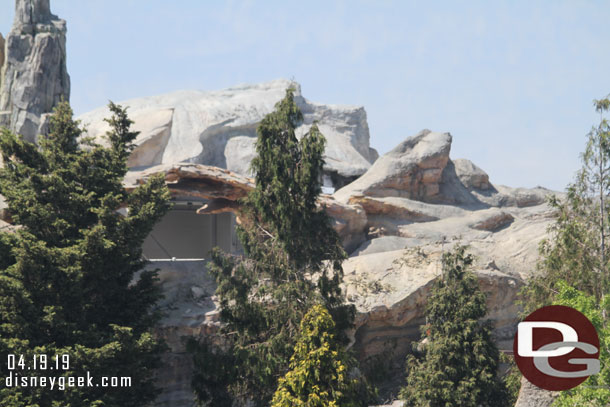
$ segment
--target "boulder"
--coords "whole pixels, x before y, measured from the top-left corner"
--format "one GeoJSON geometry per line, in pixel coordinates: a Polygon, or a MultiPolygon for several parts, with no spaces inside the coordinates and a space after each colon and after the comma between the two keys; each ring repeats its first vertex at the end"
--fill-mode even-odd
{"type": "Polygon", "coordinates": [[[352,196],[362,195],[376,197],[400,197],[425,201],[436,201],[440,191],[440,185],[443,171],[449,160],[449,153],[451,145],[451,135],[447,133],[440,133],[424,130],[416,135],[405,140],[388,153],[376,161],[368,171],[355,181],[337,191],[334,196],[339,200],[346,201],[352,196]]]}
{"type": "Polygon", "coordinates": [[[17,0],[15,16],[12,28],[6,39],[4,62],[0,76],[0,127],[4,126],[21,135],[28,141],[35,141],[37,135],[46,132],[48,125],[48,115],[61,100],[69,100],[70,82],[66,66],[66,23],[50,12],[49,0],[17,0]]]}
{"type": "MultiPolygon", "coordinates": [[[[302,111],[304,118],[303,123],[297,130],[298,138],[306,133],[313,122],[317,121],[320,129],[327,139],[325,154],[325,171],[334,182],[335,187],[343,185],[364,173],[377,157],[377,152],[369,146],[369,132],[365,108],[354,106],[326,105],[311,102],[302,97],[299,83],[281,79],[254,85],[242,85],[219,91],[180,91],[162,95],[129,100],[119,103],[128,107],[130,116],[135,123],[134,128],[142,133],[136,141],[137,147],[128,164],[132,167],[188,162],[230,169],[243,175],[249,175],[249,164],[254,154],[254,143],[257,127],[264,116],[274,110],[275,103],[282,99],[288,87],[295,88],[295,101],[302,111]]],[[[87,126],[87,134],[101,141],[109,125],[102,120],[109,115],[108,107],[103,107],[77,117],[87,126]]]]}
{"type": "Polygon", "coordinates": [[[540,205],[545,203],[550,195],[556,195],[561,197],[565,194],[552,191],[543,187],[527,188],[514,188],[500,185],[495,187],[498,192],[497,196],[498,200],[497,206],[505,206],[528,207],[540,205]]]}
{"type": "MultiPolygon", "coordinates": [[[[468,160],[463,159],[451,160],[449,156],[452,139],[450,133],[441,133],[424,130],[414,136],[408,138],[388,153],[376,161],[367,172],[355,181],[336,191],[333,196],[338,200],[344,202],[359,200],[366,204],[374,213],[382,210],[374,200],[391,198],[395,199],[405,199],[438,205],[442,204],[469,210],[478,210],[493,207],[526,207],[544,204],[550,194],[563,195],[541,187],[531,188],[514,188],[492,185],[487,174],[481,169],[468,160]]],[[[388,208],[391,213],[397,212],[388,208]]]]}
{"type": "Polygon", "coordinates": [[[486,190],[490,188],[489,177],[484,171],[475,165],[470,160],[462,159],[455,159],[453,161],[458,178],[467,188],[471,188],[483,190],[486,190]]]}

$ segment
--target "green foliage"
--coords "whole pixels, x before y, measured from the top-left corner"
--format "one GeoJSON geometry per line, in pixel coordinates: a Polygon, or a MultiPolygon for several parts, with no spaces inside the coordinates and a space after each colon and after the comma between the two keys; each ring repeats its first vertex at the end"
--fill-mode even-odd
{"type": "Polygon", "coordinates": [[[350,371],[356,364],[354,359],[343,348],[341,344],[335,337],[335,325],[328,311],[322,305],[314,305],[301,321],[300,328],[293,354],[290,361],[290,371],[281,379],[271,402],[271,407],[355,407],[362,406],[364,401],[359,393],[364,386],[355,378],[350,378],[350,371]]]}
{"type": "Polygon", "coordinates": [[[550,203],[557,213],[557,220],[549,229],[550,237],[541,243],[540,250],[542,259],[538,266],[539,272],[537,277],[532,278],[524,290],[523,295],[526,312],[551,303],[558,293],[557,281],[564,280],[572,287],[595,296],[599,301],[610,288],[608,277],[608,242],[610,201],[606,198],[610,192],[610,125],[603,115],[610,107],[610,100],[606,98],[594,102],[596,110],[600,115],[600,123],[589,132],[585,151],[582,155],[583,166],[577,174],[575,182],[568,186],[566,199],[562,200],[552,196],[550,203]]]}
{"type": "Polygon", "coordinates": [[[606,297],[603,304],[599,304],[595,297],[584,293],[572,287],[562,280],[557,282],[558,293],[553,304],[569,306],[583,313],[594,324],[600,339],[600,355],[601,369],[600,373],[589,377],[584,383],[572,389],[561,392],[560,396],[555,400],[553,407],[610,406],[610,329],[604,321],[603,310],[610,311],[610,302],[606,297]]]}
{"type": "Polygon", "coordinates": [[[109,103],[112,114],[108,135],[109,147],[103,147],[81,137],[81,131],[67,103],[61,103],[51,118],[50,135],[40,140],[40,147],[24,141],[6,130],[1,132],[0,145],[4,166],[0,171],[0,193],[5,197],[12,220],[18,227],[15,233],[0,233],[0,355],[23,355],[30,365],[34,354],[47,354],[50,360],[57,355],[70,354],[70,367],[68,371],[29,370],[23,374],[35,376],[82,376],[88,372],[99,380],[103,376],[131,376],[132,384],[129,388],[77,387],[59,391],[41,387],[5,387],[5,377],[9,374],[5,359],[0,364],[0,404],[13,406],[63,407],[98,406],[141,406],[153,400],[157,394],[152,379],[153,370],[158,364],[163,346],[152,337],[149,331],[158,318],[153,308],[160,294],[155,284],[155,273],[145,270],[133,284],[135,273],[143,268],[141,245],[155,223],[169,208],[169,193],[162,178],[155,177],[129,195],[123,189],[122,180],[127,170],[126,161],[137,133],[130,131],[131,122],[122,107],[109,103]],[[122,206],[127,206],[128,214],[124,217],[116,211],[122,206]]]}
{"type": "Polygon", "coordinates": [[[442,254],[443,275],[435,284],[428,301],[426,315],[428,323],[421,329],[426,340],[423,351],[423,357],[418,359],[411,354],[407,360],[407,385],[401,392],[401,397],[406,401],[406,406],[421,407],[453,406],[476,407],[480,406],[499,407],[507,405],[508,396],[504,385],[498,377],[499,352],[492,339],[492,328],[490,323],[480,321],[486,314],[486,297],[480,289],[476,276],[468,270],[473,261],[473,257],[465,253],[466,247],[457,247],[454,252],[442,254]]]}
{"type": "Polygon", "coordinates": [[[500,362],[508,364],[508,369],[504,374],[502,378],[506,388],[507,396],[506,405],[510,406],[514,406],[518,398],[519,392],[520,392],[522,375],[517,365],[513,356],[502,353],[500,355],[500,362]]]}
{"type": "Polygon", "coordinates": [[[276,104],[275,110],[264,118],[257,130],[256,157],[252,163],[257,185],[243,202],[238,234],[245,250],[245,257],[230,256],[218,251],[213,251],[210,270],[218,285],[216,293],[221,304],[222,338],[229,343],[223,357],[235,362],[236,369],[230,372],[214,373],[217,368],[214,362],[224,350],[218,348],[210,355],[210,344],[201,347],[196,353],[194,388],[201,404],[216,405],[222,403],[214,397],[223,397],[214,388],[223,385],[234,400],[251,400],[261,406],[268,406],[279,377],[287,372],[301,319],[314,304],[321,303],[329,310],[335,322],[335,335],[341,342],[345,340],[344,330],[352,324],[354,309],[345,305],[340,286],[343,278],[341,264],[346,255],[326,213],[316,205],[321,190],[320,185],[325,140],[315,123],[299,141],[294,132],[303,119],[294,101],[293,89],[288,89],[285,98],[276,104]]]}
{"type": "Polygon", "coordinates": [[[595,110],[600,114],[600,122],[588,133],[586,147],[582,157],[583,166],[579,171],[574,182],[568,186],[566,198],[562,201],[553,196],[550,201],[557,213],[557,220],[550,228],[550,237],[541,243],[540,250],[542,259],[538,265],[539,275],[531,279],[523,292],[523,301],[527,312],[551,303],[573,307],[587,316],[595,326],[600,337],[600,356],[602,368],[600,373],[592,376],[578,387],[561,393],[553,406],[605,406],[610,404],[610,380],[609,357],[610,333],[607,319],[610,303],[607,296],[610,286],[608,276],[608,242],[610,202],[607,197],[610,192],[610,125],[604,115],[610,108],[610,100],[606,98],[594,101],[595,110]]]}

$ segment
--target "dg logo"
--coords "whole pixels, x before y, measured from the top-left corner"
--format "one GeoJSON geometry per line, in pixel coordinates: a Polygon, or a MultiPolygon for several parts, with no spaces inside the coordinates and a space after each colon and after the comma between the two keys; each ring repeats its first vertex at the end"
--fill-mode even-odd
{"type": "Polygon", "coordinates": [[[517,365],[524,376],[533,384],[541,388],[554,391],[565,390],[578,386],[590,376],[600,371],[599,350],[599,339],[595,328],[585,315],[570,307],[555,305],[541,308],[530,314],[523,322],[519,323],[513,346],[514,355],[517,365]]]}

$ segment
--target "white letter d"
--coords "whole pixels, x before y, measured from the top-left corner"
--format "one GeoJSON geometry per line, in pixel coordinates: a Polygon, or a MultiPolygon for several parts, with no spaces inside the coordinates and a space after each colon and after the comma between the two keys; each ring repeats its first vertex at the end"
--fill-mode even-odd
{"type": "Polygon", "coordinates": [[[562,333],[562,342],[578,342],[578,334],[572,327],[564,323],[547,321],[526,321],[518,324],[518,354],[523,357],[555,357],[565,355],[571,352],[575,348],[571,346],[560,347],[554,350],[540,351],[533,351],[533,328],[547,328],[554,329],[562,333]]]}

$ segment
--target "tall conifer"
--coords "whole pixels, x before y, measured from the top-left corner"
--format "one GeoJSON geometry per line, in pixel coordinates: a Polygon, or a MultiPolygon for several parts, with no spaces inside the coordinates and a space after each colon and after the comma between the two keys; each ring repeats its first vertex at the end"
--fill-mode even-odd
{"type": "Polygon", "coordinates": [[[1,132],[0,145],[4,165],[0,172],[0,192],[6,200],[10,215],[17,228],[15,233],[0,232],[0,354],[4,357],[9,354],[24,358],[24,367],[13,368],[3,359],[0,364],[0,404],[8,406],[69,407],[94,406],[117,407],[140,406],[152,401],[156,394],[152,374],[159,361],[161,346],[149,332],[157,318],[153,308],[159,296],[154,273],[145,270],[134,283],[135,273],[143,268],[141,245],[153,226],[168,209],[170,196],[162,178],[156,177],[127,195],[121,183],[127,171],[126,161],[137,133],[130,130],[131,122],[122,108],[111,103],[110,130],[107,134],[109,146],[103,147],[81,137],[82,132],[67,103],[60,103],[51,119],[50,134],[40,140],[39,146],[27,142],[6,130],[1,132]],[[88,372],[94,378],[93,387],[71,387],[62,391],[40,386],[32,387],[9,386],[5,378],[10,374],[22,376],[86,376],[88,372]],[[131,386],[119,388],[102,387],[101,376],[131,377],[131,386]],[[46,355],[46,369],[35,355],[46,355]],[[117,211],[125,205],[128,213],[124,216],[117,211]],[[68,364],[62,355],[69,355],[68,364]],[[38,362],[34,369],[34,356],[38,362]]]}
{"type": "Polygon", "coordinates": [[[342,275],[341,262],[346,256],[327,215],[316,203],[319,195],[325,140],[315,123],[299,141],[294,130],[302,123],[303,117],[295,102],[293,89],[288,89],[285,98],[276,104],[275,110],[264,118],[257,130],[256,157],[252,162],[256,186],[243,202],[243,209],[238,234],[245,250],[245,257],[230,256],[215,250],[210,270],[218,284],[217,292],[221,305],[222,334],[230,349],[223,351],[208,344],[200,345],[195,357],[195,374],[194,387],[200,401],[212,405],[228,399],[251,400],[260,406],[268,406],[279,379],[287,370],[301,319],[314,304],[321,303],[330,311],[336,325],[335,333],[341,341],[345,341],[344,330],[352,324],[354,308],[345,305],[340,286],[342,275]],[[217,369],[219,360],[234,367],[217,369]]]}

